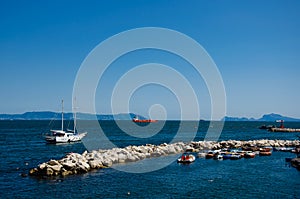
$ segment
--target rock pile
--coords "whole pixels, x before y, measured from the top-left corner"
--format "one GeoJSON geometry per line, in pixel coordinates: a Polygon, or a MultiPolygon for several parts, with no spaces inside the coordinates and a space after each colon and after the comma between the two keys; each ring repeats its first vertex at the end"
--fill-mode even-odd
{"type": "Polygon", "coordinates": [[[235,149],[239,148],[246,149],[250,147],[264,147],[268,146],[275,147],[293,147],[299,145],[300,145],[300,141],[298,140],[270,140],[264,139],[266,140],[255,140],[245,141],[231,140],[218,142],[206,141],[191,142],[188,146],[194,150],[191,151],[196,152],[198,152],[202,150],[210,149],[214,150],[227,148],[230,149],[235,149]]]}
{"type": "Polygon", "coordinates": [[[111,167],[113,164],[120,163],[133,162],[145,159],[145,158],[165,156],[165,155],[176,154],[184,152],[186,145],[182,142],[172,144],[167,144],[165,143],[157,146],[155,145],[149,144],[141,146],[130,146],[123,148],[116,148],[105,150],[94,150],[90,152],[85,151],[83,154],[74,153],[70,153],[60,160],[51,160],[45,163],[43,163],[34,168],[29,171],[29,175],[36,176],[65,176],[75,174],[85,173],[91,170],[95,169],[111,167]]]}
{"type": "Polygon", "coordinates": [[[29,175],[36,176],[64,176],[76,174],[85,173],[91,170],[110,167],[114,164],[139,161],[147,158],[164,156],[172,154],[178,154],[185,151],[192,152],[198,152],[202,150],[213,149],[219,149],[226,148],[230,149],[235,148],[260,147],[268,146],[275,147],[291,147],[300,145],[300,141],[296,140],[292,141],[288,140],[259,140],[245,141],[229,140],[227,141],[216,142],[210,141],[193,141],[189,143],[177,142],[179,143],[155,145],[150,144],[139,146],[130,146],[123,148],[116,148],[104,150],[94,150],[90,152],[85,151],[83,154],[74,153],[70,153],[60,160],[51,160],[41,164],[29,171],[29,175]]]}

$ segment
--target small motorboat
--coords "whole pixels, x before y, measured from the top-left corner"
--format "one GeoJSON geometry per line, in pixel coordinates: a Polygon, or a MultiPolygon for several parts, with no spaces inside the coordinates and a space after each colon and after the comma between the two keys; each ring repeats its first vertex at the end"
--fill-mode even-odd
{"type": "Polygon", "coordinates": [[[238,151],[237,154],[239,154],[241,157],[242,159],[245,155],[245,151],[238,151]]]}
{"type": "Polygon", "coordinates": [[[244,158],[253,158],[257,155],[253,152],[251,151],[249,151],[244,154],[244,158]]]}
{"type": "Polygon", "coordinates": [[[271,152],[273,148],[274,147],[262,147],[264,148],[260,148],[259,151],[262,152],[271,152]]]}
{"type": "Polygon", "coordinates": [[[215,155],[214,158],[216,160],[223,160],[223,155],[219,154],[217,155],[215,155]]]}
{"type": "Polygon", "coordinates": [[[226,160],[226,159],[230,159],[232,155],[231,153],[227,153],[223,155],[223,159],[226,160]]]}
{"type": "Polygon", "coordinates": [[[207,159],[213,158],[221,152],[221,150],[212,150],[208,151],[208,152],[205,157],[207,159]]]}
{"type": "Polygon", "coordinates": [[[179,163],[183,163],[187,164],[191,163],[195,161],[195,156],[191,154],[186,153],[182,154],[182,156],[176,161],[179,163]]]}
{"type": "Polygon", "coordinates": [[[274,146],[273,151],[289,152],[290,152],[295,149],[292,147],[275,147],[274,146]]]}
{"type": "Polygon", "coordinates": [[[267,125],[269,126],[265,125],[263,125],[259,127],[259,129],[266,130],[270,130],[271,128],[275,128],[275,126],[273,125],[267,125]]]}
{"type": "Polygon", "coordinates": [[[272,154],[272,152],[270,151],[260,151],[259,154],[261,156],[271,156],[272,154]]]}
{"type": "Polygon", "coordinates": [[[236,160],[241,159],[241,155],[237,153],[235,153],[230,156],[230,160],[236,160]]]}

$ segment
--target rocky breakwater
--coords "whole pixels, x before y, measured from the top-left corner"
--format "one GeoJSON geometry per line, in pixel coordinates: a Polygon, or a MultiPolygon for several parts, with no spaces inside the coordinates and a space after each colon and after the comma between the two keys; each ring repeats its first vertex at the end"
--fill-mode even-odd
{"type": "Polygon", "coordinates": [[[292,140],[255,140],[245,141],[230,140],[226,141],[217,142],[209,141],[193,141],[189,143],[177,142],[179,143],[155,145],[150,144],[139,146],[130,146],[123,148],[116,148],[104,150],[94,150],[90,152],[85,151],[83,154],[73,153],[68,154],[60,160],[52,160],[38,165],[37,167],[30,170],[28,175],[35,176],[64,176],[85,173],[94,169],[106,168],[110,167],[114,164],[121,163],[133,162],[145,159],[145,158],[158,157],[174,154],[178,154],[185,151],[190,152],[198,152],[204,150],[229,148],[227,149],[238,148],[261,147],[269,146],[274,147],[291,147],[300,145],[300,141],[298,140],[290,141],[292,140]]]}
{"type": "Polygon", "coordinates": [[[266,147],[292,147],[299,146],[300,144],[300,140],[273,140],[263,139],[261,140],[251,140],[247,141],[231,140],[217,142],[209,141],[202,141],[194,142],[194,141],[188,144],[187,149],[188,150],[192,152],[198,152],[204,150],[208,150],[213,149],[211,150],[226,149],[224,148],[231,149],[236,149],[241,148],[245,150],[253,148],[266,147]]]}
{"type": "Polygon", "coordinates": [[[110,167],[114,164],[121,163],[133,162],[145,159],[145,158],[158,157],[164,156],[172,154],[176,154],[184,152],[186,145],[182,142],[171,144],[152,145],[150,144],[139,146],[130,146],[123,148],[116,148],[105,150],[94,150],[90,152],[85,151],[83,154],[73,153],[68,154],[60,160],[51,160],[47,162],[40,164],[35,168],[34,168],[29,171],[29,175],[34,176],[65,176],[69,175],[85,173],[91,170],[95,169],[106,168],[110,167]]]}

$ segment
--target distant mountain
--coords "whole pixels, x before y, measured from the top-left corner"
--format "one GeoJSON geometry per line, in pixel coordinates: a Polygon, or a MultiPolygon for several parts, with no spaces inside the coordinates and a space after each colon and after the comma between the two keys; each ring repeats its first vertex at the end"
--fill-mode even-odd
{"type": "Polygon", "coordinates": [[[223,120],[228,121],[255,121],[257,120],[253,118],[239,117],[233,117],[225,116],[223,119],[223,120]]]}
{"type": "Polygon", "coordinates": [[[271,122],[275,122],[277,120],[283,120],[287,122],[300,122],[300,119],[294,118],[283,116],[279,114],[272,113],[270,114],[266,114],[262,116],[262,117],[258,119],[242,117],[241,118],[237,117],[229,117],[227,116],[223,118],[223,120],[228,121],[260,121],[271,122]]]}
{"type": "MultiPolygon", "coordinates": [[[[48,111],[40,111],[38,112],[28,112],[21,114],[0,114],[0,120],[54,120],[60,120],[61,118],[61,113],[52,112],[48,111]]],[[[132,120],[136,115],[136,114],[130,113],[123,113],[114,115],[106,114],[97,114],[96,116],[98,120],[132,120]]],[[[95,115],[86,113],[77,113],[77,118],[83,120],[93,120],[95,117],[95,115]]],[[[72,120],[73,118],[73,113],[64,113],[64,119],[67,120],[72,120]]],[[[140,115],[137,115],[140,119],[148,119],[140,115]]]]}
{"type": "Polygon", "coordinates": [[[263,117],[257,120],[260,121],[270,121],[283,120],[289,122],[300,122],[300,119],[288,117],[277,114],[271,113],[272,114],[268,114],[261,116],[263,117]]]}
{"type": "MultiPolygon", "coordinates": [[[[40,111],[36,112],[28,112],[21,114],[0,114],[0,120],[60,120],[61,118],[61,113],[59,113],[48,111],[40,111]]],[[[260,119],[241,117],[231,117],[227,116],[223,118],[223,120],[228,121],[258,121],[273,122],[277,120],[283,120],[287,122],[300,122],[300,119],[293,118],[280,115],[279,114],[271,113],[272,114],[267,114],[263,115],[260,119]]],[[[120,114],[113,115],[109,114],[97,114],[96,116],[97,120],[131,120],[137,115],[139,119],[148,119],[144,117],[143,116],[132,113],[122,113],[120,114]]],[[[95,115],[86,113],[77,113],[77,118],[83,120],[93,120],[95,117],[95,115]]],[[[64,113],[64,119],[67,120],[72,120],[73,118],[73,113],[64,113]]]]}

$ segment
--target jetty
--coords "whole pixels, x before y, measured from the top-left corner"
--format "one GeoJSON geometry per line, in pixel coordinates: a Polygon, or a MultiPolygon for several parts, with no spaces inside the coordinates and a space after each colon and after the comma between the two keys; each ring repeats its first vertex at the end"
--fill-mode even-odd
{"type": "Polygon", "coordinates": [[[193,141],[189,143],[178,142],[178,143],[154,145],[150,144],[139,146],[128,146],[124,148],[115,148],[104,150],[103,149],[90,151],[91,152],[86,151],[81,154],[77,153],[69,153],[61,159],[57,160],[50,160],[41,164],[34,168],[30,169],[29,175],[42,177],[47,176],[49,177],[54,176],[64,176],[85,173],[97,169],[112,167],[113,164],[117,164],[130,162],[134,162],[148,158],[159,157],[174,154],[180,154],[187,151],[190,152],[199,152],[204,150],[231,149],[246,148],[246,149],[258,147],[295,147],[300,145],[300,140],[264,140],[256,140],[244,141],[232,140],[216,142],[214,141],[193,141]]]}
{"type": "Polygon", "coordinates": [[[280,124],[281,122],[280,127],[275,127],[275,126],[267,128],[269,130],[267,131],[274,132],[300,132],[300,129],[294,128],[285,128],[284,125],[284,120],[278,120],[275,122],[280,122],[280,124]]]}
{"type": "Polygon", "coordinates": [[[274,132],[300,132],[300,129],[290,128],[284,128],[272,127],[274,128],[270,128],[269,131],[274,132]]]}

